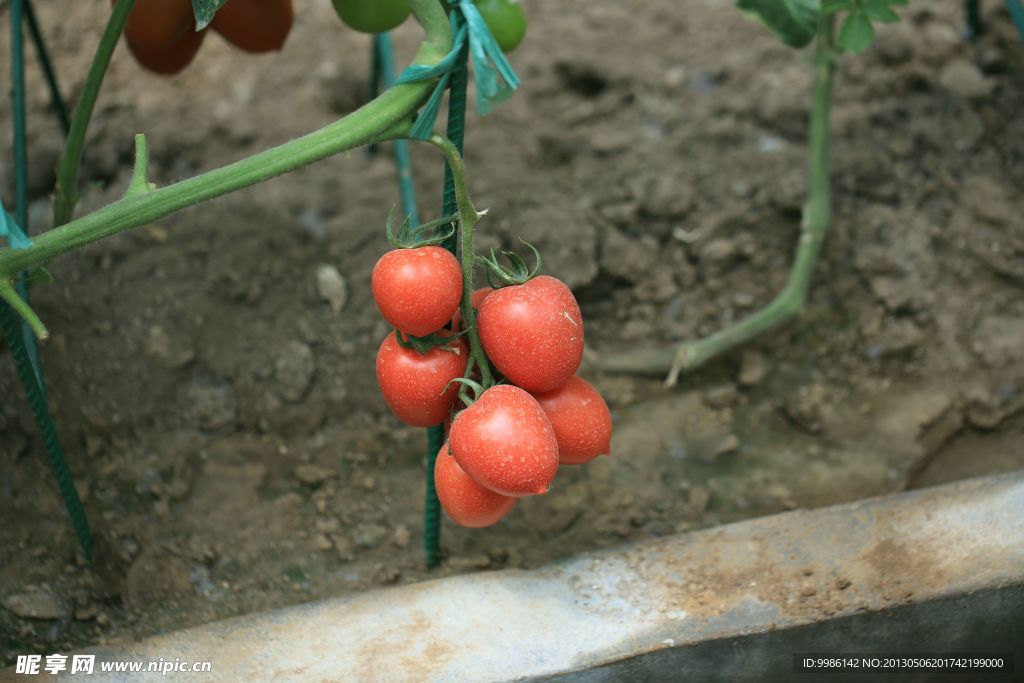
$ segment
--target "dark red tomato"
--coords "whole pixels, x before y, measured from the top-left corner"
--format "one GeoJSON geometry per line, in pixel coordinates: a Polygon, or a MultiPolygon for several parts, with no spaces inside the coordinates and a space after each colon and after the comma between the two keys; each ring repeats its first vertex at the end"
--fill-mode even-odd
{"type": "MultiPolygon", "coordinates": [[[[124,32],[129,44],[148,50],[147,55],[157,48],[175,46],[187,33],[193,31],[195,24],[191,0],[137,0],[133,6],[126,21],[124,32]]],[[[116,5],[116,0],[112,0],[112,6],[116,5]]]]}
{"type": "Polygon", "coordinates": [[[442,507],[453,521],[462,526],[472,528],[480,528],[493,525],[501,519],[515,506],[517,499],[496,493],[475,482],[458,464],[450,453],[447,441],[438,453],[434,471],[435,488],[442,507]]]}
{"type": "Polygon", "coordinates": [[[516,497],[543,494],[547,492],[558,468],[558,446],[552,426],[538,402],[524,390],[510,385],[499,385],[486,390],[474,404],[456,415],[450,431],[451,452],[462,469],[479,484],[499,494],[516,497]]]}
{"type": "Polygon", "coordinates": [[[477,318],[480,339],[486,354],[496,367],[510,382],[531,392],[551,391],[565,384],[575,373],[582,359],[584,344],[584,327],[579,307],[568,286],[551,276],[539,276],[522,285],[504,287],[490,294],[481,304],[477,318]]]}
{"type": "Polygon", "coordinates": [[[332,0],[335,10],[341,20],[355,30],[368,33],[381,33],[392,30],[404,22],[411,12],[410,4],[406,0],[332,0]]]}
{"type": "Polygon", "coordinates": [[[419,427],[426,427],[443,423],[446,419],[458,393],[458,382],[445,388],[452,379],[463,376],[468,360],[467,346],[462,339],[453,339],[444,347],[435,347],[425,354],[400,346],[393,331],[384,340],[379,349],[376,361],[377,380],[386,403],[394,414],[405,423],[419,427]]]}
{"type": "Polygon", "coordinates": [[[563,386],[553,391],[534,395],[552,424],[558,445],[560,464],[583,464],[602,454],[610,454],[610,442],[612,434],[612,421],[609,409],[601,396],[593,386],[578,376],[574,376],[563,386]]]}
{"type": "Polygon", "coordinates": [[[403,332],[418,337],[423,337],[439,330],[451,321],[460,302],[462,293],[462,276],[460,266],[453,255],[442,247],[429,246],[410,249],[396,249],[383,255],[372,270],[371,287],[378,309],[389,323],[403,332]]]}
{"type": "Polygon", "coordinates": [[[283,46],[293,24],[293,11],[292,0],[230,0],[218,10],[210,26],[233,45],[245,51],[253,53],[262,53],[280,50],[283,46]]]}
{"type": "Polygon", "coordinates": [[[141,65],[149,70],[162,75],[171,75],[179,73],[192,62],[200,47],[206,35],[206,31],[197,32],[190,30],[175,42],[169,45],[161,46],[156,46],[143,42],[138,42],[126,33],[126,41],[132,54],[141,65]]]}
{"type": "MultiPolygon", "coordinates": [[[[474,310],[478,310],[483,301],[494,289],[490,285],[476,289],[471,296],[471,305],[474,310]]],[[[452,330],[461,331],[462,317],[461,304],[453,316],[452,325],[452,330]]]]}

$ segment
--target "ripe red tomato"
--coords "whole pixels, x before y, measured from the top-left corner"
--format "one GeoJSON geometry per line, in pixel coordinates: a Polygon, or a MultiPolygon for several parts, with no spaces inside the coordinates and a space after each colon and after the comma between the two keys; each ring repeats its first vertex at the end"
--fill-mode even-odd
{"type": "MultiPolygon", "coordinates": [[[[480,306],[483,301],[494,290],[490,285],[476,289],[471,296],[471,305],[474,310],[479,310],[480,306]]],[[[452,320],[452,330],[461,331],[462,319],[461,305],[456,311],[452,320]]]]}
{"type": "Polygon", "coordinates": [[[459,465],[450,452],[448,442],[445,442],[437,456],[434,471],[435,488],[442,507],[454,522],[464,527],[479,528],[493,525],[506,515],[516,504],[518,499],[496,493],[475,482],[459,465]]]}
{"type": "Polygon", "coordinates": [[[392,30],[404,22],[411,12],[410,6],[406,0],[332,0],[335,10],[341,20],[355,30],[368,33],[381,33],[392,30]]]}
{"type": "Polygon", "coordinates": [[[178,73],[191,63],[198,51],[206,35],[206,31],[197,32],[189,29],[176,41],[169,45],[157,46],[134,38],[126,33],[126,41],[131,52],[137,61],[145,68],[156,73],[164,75],[172,75],[178,73]]]}
{"type": "Polygon", "coordinates": [[[538,402],[524,390],[510,385],[498,385],[486,390],[473,405],[456,415],[450,431],[451,452],[462,469],[479,484],[501,495],[517,497],[543,494],[547,492],[558,468],[558,446],[552,426],[538,402]]]}
{"type": "Polygon", "coordinates": [[[493,364],[510,382],[531,392],[551,391],[565,384],[575,373],[582,359],[584,344],[584,327],[579,307],[568,286],[551,276],[539,276],[521,285],[501,288],[487,296],[480,307],[477,319],[480,339],[486,354],[493,364]]]}
{"type": "Polygon", "coordinates": [[[609,409],[601,396],[593,386],[578,376],[574,376],[564,386],[549,392],[534,395],[552,424],[558,445],[560,464],[583,464],[602,454],[609,454],[612,431],[612,421],[609,409]]]}
{"type": "MultiPolygon", "coordinates": [[[[191,0],[137,0],[131,10],[126,22],[124,32],[129,44],[146,48],[168,47],[174,45],[195,27],[191,0]]],[[[112,0],[111,5],[116,5],[117,0],[112,0]]]]}
{"type": "Polygon", "coordinates": [[[463,282],[460,266],[453,255],[442,247],[429,246],[410,249],[396,249],[383,255],[372,270],[371,287],[377,305],[384,318],[396,328],[408,334],[419,337],[428,335],[439,330],[451,321],[461,300],[463,282]]]}
{"type": "Polygon", "coordinates": [[[452,339],[446,347],[435,347],[425,354],[400,346],[393,331],[384,340],[379,349],[376,361],[377,380],[386,403],[394,414],[404,422],[413,426],[426,427],[443,423],[446,419],[458,392],[458,383],[445,388],[452,379],[463,376],[468,360],[468,349],[463,339],[452,339]]]}
{"type": "Polygon", "coordinates": [[[253,53],[261,53],[280,50],[283,46],[293,24],[293,11],[292,0],[230,0],[218,10],[210,26],[231,43],[242,50],[253,53]]]}

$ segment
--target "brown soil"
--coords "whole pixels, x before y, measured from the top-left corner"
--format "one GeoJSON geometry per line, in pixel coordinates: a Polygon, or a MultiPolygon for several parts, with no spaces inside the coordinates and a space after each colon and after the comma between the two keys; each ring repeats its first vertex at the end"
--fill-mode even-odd
{"type": "MultiPolygon", "coordinates": [[[[390,158],[354,152],[192,209],[54,261],[55,285],[36,289],[35,303],[54,335],[43,351],[54,414],[99,542],[95,567],[82,562],[9,359],[0,368],[0,665],[25,652],[45,653],[181,628],[226,616],[483,568],[535,566],[572,553],[793,508],[818,506],[1024,466],[1024,222],[1019,207],[1024,165],[1024,50],[994,3],[988,33],[974,46],[961,41],[956,3],[913,8],[863,56],[843,61],[838,75],[833,130],[834,221],[803,319],[665,390],[658,381],[585,372],[606,395],[617,421],[613,456],[562,472],[549,496],[526,500],[497,528],[472,532],[444,523],[445,565],[427,572],[420,548],[424,435],[393,420],[376,391],[372,359],[386,330],[369,297],[368,274],[385,247],[382,219],[397,197],[390,158]],[[322,264],[334,266],[347,282],[348,300],[337,315],[317,293],[316,272],[322,264]]],[[[787,49],[725,2],[524,0],[532,28],[513,61],[524,82],[522,91],[488,118],[471,117],[466,156],[475,203],[492,211],[480,225],[480,246],[512,245],[520,235],[543,250],[546,268],[573,286],[586,316],[588,346],[596,353],[658,345],[711,332],[765,304],[782,285],[794,250],[804,189],[809,78],[807,55],[787,49]]],[[[324,125],[358,105],[366,88],[368,39],[342,30],[326,2],[304,3],[282,55],[242,56],[213,36],[183,76],[160,80],[141,71],[122,48],[117,52],[88,139],[80,214],[115,200],[127,185],[133,133],[150,136],[152,180],[165,185],[324,125]]],[[[109,2],[36,3],[66,91],[79,92],[109,2]]],[[[32,214],[36,230],[45,225],[60,140],[34,60],[29,60],[32,214]]],[[[416,148],[414,161],[423,210],[430,218],[438,205],[441,161],[432,150],[416,148]]],[[[419,29],[411,24],[397,32],[400,64],[414,51],[419,29]]],[[[10,164],[0,174],[7,208],[12,204],[10,164]]],[[[0,158],[10,159],[10,126],[5,126],[0,158]]],[[[6,97],[0,119],[11,121],[6,97]]]]}

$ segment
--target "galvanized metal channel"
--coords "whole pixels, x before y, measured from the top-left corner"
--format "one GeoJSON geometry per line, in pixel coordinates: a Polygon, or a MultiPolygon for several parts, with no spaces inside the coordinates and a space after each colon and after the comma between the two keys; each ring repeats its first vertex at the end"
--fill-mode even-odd
{"type": "MultiPolygon", "coordinates": [[[[1024,665],[1024,471],[813,511],[799,511],[589,554],[536,571],[508,570],[442,579],[227,620],[129,645],[98,650],[98,660],[212,660],[212,673],[177,676],[190,681],[459,681],[564,680],[568,681],[785,680],[792,677],[792,654],[807,651],[937,652],[974,650],[1017,651],[1018,672],[1024,665]]],[[[99,675],[98,667],[91,680],[157,681],[176,678],[157,674],[99,675]]],[[[914,676],[895,674],[870,680],[915,680],[914,676]]]]}

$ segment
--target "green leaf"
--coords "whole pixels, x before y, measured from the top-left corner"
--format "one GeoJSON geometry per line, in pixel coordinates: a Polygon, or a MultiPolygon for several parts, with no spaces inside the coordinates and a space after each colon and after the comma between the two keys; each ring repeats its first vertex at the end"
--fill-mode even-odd
{"type": "Polygon", "coordinates": [[[196,21],[196,31],[206,28],[213,19],[216,12],[224,5],[227,0],[192,0],[192,5],[194,14],[196,21]]]}
{"type": "Polygon", "coordinates": [[[41,266],[32,270],[24,280],[29,284],[35,285],[42,284],[50,284],[55,281],[53,277],[45,267],[41,266]]]}
{"type": "Polygon", "coordinates": [[[736,0],[737,8],[758,20],[773,32],[786,44],[795,48],[802,48],[812,41],[816,34],[818,19],[819,0],[736,0]]]}
{"type": "Polygon", "coordinates": [[[862,11],[854,11],[849,14],[844,21],[839,36],[839,44],[845,51],[855,54],[861,52],[872,43],[874,36],[874,29],[866,13],[862,11]]]}
{"type": "Polygon", "coordinates": [[[853,9],[853,0],[822,0],[822,12],[827,15],[833,14],[842,11],[853,9]]]}
{"type": "Polygon", "coordinates": [[[899,21],[900,17],[891,9],[889,0],[864,0],[862,7],[864,12],[870,20],[878,22],[891,23],[899,21]]]}

